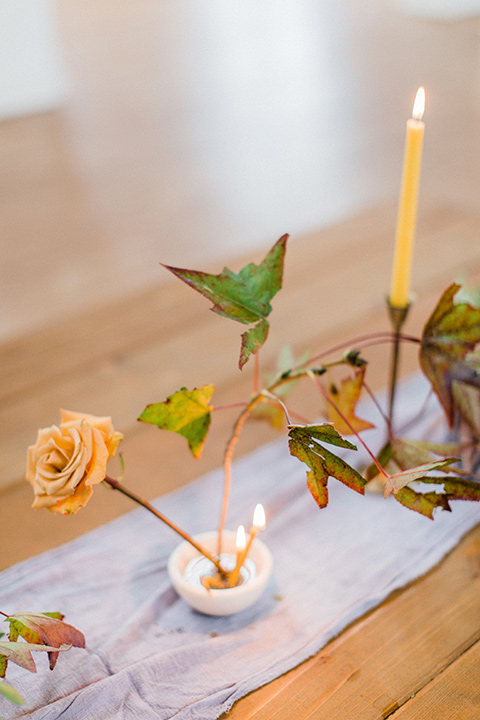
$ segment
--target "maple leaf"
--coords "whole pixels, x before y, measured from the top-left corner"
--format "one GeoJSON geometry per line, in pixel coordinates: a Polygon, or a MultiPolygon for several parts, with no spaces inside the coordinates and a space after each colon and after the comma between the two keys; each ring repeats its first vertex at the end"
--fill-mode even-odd
{"type": "Polygon", "coordinates": [[[420,346],[420,363],[444,409],[450,426],[453,426],[456,409],[452,386],[455,381],[480,388],[480,360],[478,354],[472,353],[480,340],[480,310],[467,302],[454,304],[453,300],[461,286],[457,284],[452,284],[444,293],[425,326],[420,346]]]}
{"type": "Polygon", "coordinates": [[[175,432],[186,438],[191,451],[196,458],[200,458],[211,421],[211,413],[213,406],[209,405],[209,401],[214,391],[214,385],[206,385],[199,388],[195,388],[191,391],[184,387],[167,398],[164,402],[151,404],[147,406],[137,419],[143,422],[153,424],[160,428],[175,432]]]}
{"type": "Polygon", "coordinates": [[[320,508],[325,507],[328,503],[328,494],[327,483],[329,477],[333,477],[359,493],[364,494],[365,479],[353,468],[341,458],[324,447],[321,442],[356,451],[357,447],[341,436],[332,425],[325,423],[320,425],[290,426],[289,433],[289,445],[290,453],[306,464],[310,468],[307,472],[307,486],[320,508]]]}
{"type": "Polygon", "coordinates": [[[385,487],[385,497],[393,490],[394,493],[412,482],[422,480],[426,477],[428,473],[434,470],[444,469],[451,464],[459,461],[459,458],[443,458],[420,465],[398,473],[389,475],[390,485],[386,482],[385,487]]]}
{"type": "Polygon", "coordinates": [[[256,326],[242,335],[242,344],[239,365],[241,369],[251,354],[256,354],[267,338],[269,325],[266,319],[272,310],[270,302],[282,286],[284,260],[288,235],[284,235],[278,240],[259,265],[250,263],[236,273],[225,267],[221,273],[215,274],[163,265],[168,270],[195,290],[214,303],[211,309],[217,314],[244,324],[253,324],[256,326]]]}
{"type": "Polygon", "coordinates": [[[240,369],[242,369],[245,364],[248,360],[251,354],[255,354],[263,345],[268,337],[269,325],[268,321],[264,319],[258,322],[257,324],[241,335],[242,341],[239,362],[240,369]]]}
{"type": "Polygon", "coordinates": [[[409,487],[403,487],[394,495],[395,499],[404,506],[425,516],[433,520],[434,516],[433,514],[435,509],[440,508],[447,511],[451,511],[447,495],[433,492],[425,492],[427,493],[418,492],[409,487]]]}
{"type": "Polygon", "coordinates": [[[2,666],[3,672],[0,677],[4,677],[7,664],[10,661],[33,673],[37,673],[35,663],[31,654],[34,651],[60,652],[69,650],[72,645],[65,645],[59,648],[42,644],[33,644],[25,642],[20,642],[0,641],[0,658],[4,658],[2,666]]]}
{"type": "Polygon", "coordinates": [[[366,365],[362,365],[353,377],[347,377],[341,381],[340,390],[332,385],[330,388],[330,396],[336,407],[328,403],[328,415],[329,419],[334,425],[338,432],[344,435],[352,434],[360,432],[364,430],[374,428],[373,424],[356,416],[355,411],[363,386],[366,365]]]}
{"type": "MultiPolygon", "coordinates": [[[[63,615],[59,613],[35,613],[27,612],[9,616],[6,621],[10,623],[9,640],[15,642],[20,635],[30,644],[51,646],[51,648],[59,648],[64,645],[85,648],[85,637],[80,631],[70,624],[63,622],[63,615]]],[[[53,669],[58,658],[58,652],[48,651],[50,669],[53,669]]]]}

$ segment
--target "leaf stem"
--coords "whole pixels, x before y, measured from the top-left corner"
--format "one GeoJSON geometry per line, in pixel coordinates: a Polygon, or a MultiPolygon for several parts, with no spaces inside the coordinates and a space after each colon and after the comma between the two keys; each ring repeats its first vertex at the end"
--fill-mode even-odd
{"type": "Polygon", "coordinates": [[[279,404],[282,408],[284,412],[286,419],[288,425],[291,425],[289,414],[286,406],[280,398],[273,394],[268,390],[263,390],[261,394],[265,397],[279,404]]]}
{"type": "Polygon", "coordinates": [[[259,384],[259,352],[257,351],[254,356],[254,365],[253,388],[253,394],[256,395],[258,394],[259,384]]]}
{"type": "Polygon", "coordinates": [[[363,386],[373,402],[377,410],[386,424],[389,437],[392,438],[393,436],[391,423],[389,417],[386,415],[378,401],[376,396],[370,387],[364,379],[363,386]]]}
{"type": "Polygon", "coordinates": [[[309,371],[308,374],[311,379],[318,388],[327,401],[336,411],[347,426],[357,438],[371,458],[377,467],[380,473],[387,479],[389,479],[389,475],[384,469],[376,457],[366,444],[361,437],[348,420],[317,379],[312,372],[309,371]]]}
{"type": "MultiPolygon", "coordinates": [[[[316,355],[309,359],[309,364],[338,351],[353,347],[362,349],[386,342],[395,342],[396,334],[390,331],[378,331],[380,332],[366,334],[340,343],[316,355]]],[[[399,340],[420,344],[421,340],[416,337],[407,335],[399,334],[399,340]]],[[[295,370],[304,365],[304,363],[291,367],[291,370],[295,370]]]]}
{"type": "Polygon", "coordinates": [[[221,513],[218,531],[219,535],[219,545],[218,554],[220,554],[221,547],[222,535],[225,525],[231,484],[232,462],[233,454],[235,446],[238,441],[243,425],[253,410],[262,400],[262,394],[259,394],[252,398],[237,419],[234,425],[232,434],[227,444],[224,456],[224,489],[221,513]]]}
{"type": "Polygon", "coordinates": [[[159,519],[169,526],[173,530],[189,543],[216,566],[220,573],[224,574],[224,570],[217,559],[212,556],[205,548],[198,543],[189,535],[156,509],[151,503],[145,500],[132,491],[122,485],[116,480],[106,475],[103,482],[110,486],[112,489],[117,490],[135,502],[149,511],[159,519]]]}

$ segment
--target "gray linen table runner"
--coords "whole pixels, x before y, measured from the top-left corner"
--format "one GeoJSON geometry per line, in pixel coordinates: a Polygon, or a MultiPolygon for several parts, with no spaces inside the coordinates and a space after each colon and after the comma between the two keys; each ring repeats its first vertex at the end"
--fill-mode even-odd
{"type": "MultiPolygon", "coordinates": [[[[267,510],[267,527],[261,536],[274,554],[274,573],[263,597],[252,608],[226,618],[202,616],[179,599],[169,582],[166,568],[169,555],[178,542],[175,534],[143,509],[138,509],[74,541],[8,569],[0,575],[0,608],[6,612],[62,610],[68,621],[86,633],[87,650],[73,649],[62,655],[53,673],[48,670],[46,657],[37,657],[37,676],[10,664],[7,678],[25,696],[28,704],[17,708],[0,698],[0,715],[5,718],[27,717],[33,720],[139,719],[214,720],[239,698],[299,664],[320,649],[350,623],[399,588],[433,567],[480,519],[480,507],[474,503],[453,502],[453,513],[439,512],[433,522],[400,506],[391,498],[367,494],[364,498],[330,479],[330,505],[320,512],[306,488],[305,467],[289,455],[285,438],[256,451],[235,463],[229,519],[230,528],[249,521],[254,504],[261,501],[267,510]]],[[[223,477],[220,469],[156,502],[157,508],[192,533],[215,528],[223,477]]],[[[406,419],[426,390],[425,382],[417,376],[404,386],[398,420],[406,419]]],[[[370,430],[364,437],[378,446],[381,436],[370,430]]]]}

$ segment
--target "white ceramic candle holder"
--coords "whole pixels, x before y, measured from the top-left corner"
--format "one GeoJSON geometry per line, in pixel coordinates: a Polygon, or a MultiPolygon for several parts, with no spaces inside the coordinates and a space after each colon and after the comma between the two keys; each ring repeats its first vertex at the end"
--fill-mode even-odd
{"type": "MultiPolygon", "coordinates": [[[[219,589],[207,589],[200,583],[200,573],[195,574],[195,568],[190,573],[190,578],[184,574],[187,567],[195,566],[195,559],[203,557],[191,544],[185,541],[174,550],[169,559],[168,571],[172,584],[179,595],[195,609],[205,614],[218,616],[234,614],[245,609],[257,601],[264,591],[272,571],[273,561],[271,553],[265,544],[256,537],[252,543],[247,560],[243,583],[233,588],[219,589]]],[[[213,531],[196,535],[194,539],[212,554],[216,554],[218,547],[218,531],[213,531]]],[[[222,554],[236,556],[236,532],[225,530],[222,534],[222,554]]],[[[212,563],[206,560],[206,565],[212,568],[212,563]]]]}

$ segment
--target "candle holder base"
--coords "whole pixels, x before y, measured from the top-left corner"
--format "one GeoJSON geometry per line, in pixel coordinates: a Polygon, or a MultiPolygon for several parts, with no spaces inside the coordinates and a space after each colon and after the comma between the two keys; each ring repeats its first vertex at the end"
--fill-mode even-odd
{"type": "MultiPolygon", "coordinates": [[[[273,561],[270,551],[263,542],[255,538],[253,542],[245,565],[247,570],[243,575],[243,582],[235,587],[220,589],[206,589],[201,582],[201,578],[209,574],[210,570],[216,570],[210,561],[195,563],[195,559],[203,557],[187,542],[181,543],[172,553],[168,562],[168,571],[172,584],[179,595],[196,610],[207,615],[221,616],[234,614],[247,608],[257,601],[265,590],[272,571],[273,561]],[[184,573],[188,567],[188,573],[184,573]]],[[[194,539],[211,552],[215,553],[218,546],[218,531],[213,531],[196,535],[194,539]]],[[[223,531],[222,536],[222,554],[236,556],[236,533],[232,531],[223,531]]]]}
{"type": "Polygon", "coordinates": [[[390,320],[394,334],[393,349],[391,362],[389,394],[389,412],[388,416],[390,425],[390,430],[393,419],[394,402],[397,382],[399,362],[400,334],[412,303],[408,303],[405,307],[399,307],[392,304],[389,297],[386,301],[390,320]]]}

